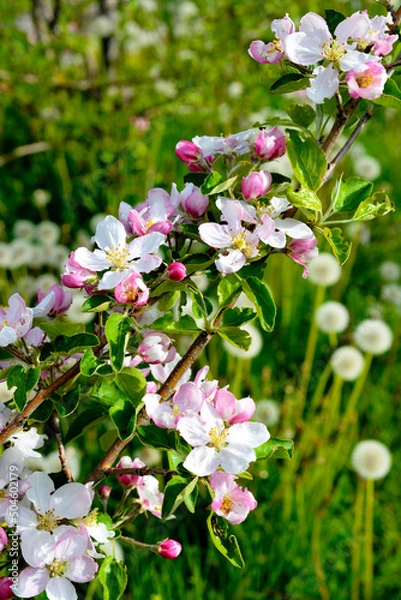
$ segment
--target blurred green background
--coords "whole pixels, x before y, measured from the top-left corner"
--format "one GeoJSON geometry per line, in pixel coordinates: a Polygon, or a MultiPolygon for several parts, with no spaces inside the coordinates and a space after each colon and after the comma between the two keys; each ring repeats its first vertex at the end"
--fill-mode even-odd
{"type": "MultiPolygon", "coordinates": [[[[301,0],[297,2],[242,0],[165,1],[159,0],[0,0],[0,261],[3,304],[14,289],[32,299],[34,287],[50,285],[57,276],[68,250],[89,240],[97,214],[116,214],[121,200],[134,204],[144,200],[148,189],[159,186],[169,190],[174,180],[181,187],[186,168],[173,154],[176,142],[198,135],[227,135],[274,116],[285,116],[286,105],[304,97],[268,96],[268,69],[252,60],[246,52],[252,39],[271,40],[270,22],[288,12],[295,22],[308,10],[336,9],[347,15],[364,8],[372,15],[385,13],[379,3],[301,0]],[[46,243],[43,222],[59,226],[49,234],[53,245],[46,243]],[[31,245],[29,253],[20,240],[25,237],[31,245]],[[32,245],[43,254],[33,260],[32,245]]],[[[234,387],[239,398],[250,393],[256,400],[272,398],[280,410],[280,420],[270,428],[274,437],[295,437],[295,448],[301,446],[295,467],[279,460],[255,468],[256,479],[248,484],[260,504],[244,525],[235,527],[248,566],[241,572],[224,561],[208,540],[202,501],[195,519],[183,510],[168,525],[150,519],[137,525],[138,538],[154,541],[170,535],[183,542],[184,552],[174,563],[150,557],[143,551],[125,552],[131,581],[125,597],[140,600],[218,600],[229,597],[234,600],[351,598],[351,561],[356,545],[363,542],[363,534],[354,534],[357,477],[350,467],[350,452],[358,439],[375,438],[388,445],[393,455],[393,468],[387,478],[377,483],[374,529],[375,570],[374,599],[401,598],[400,490],[400,392],[399,347],[401,302],[398,278],[391,282],[394,290],[383,294],[385,282],[379,268],[385,260],[400,264],[400,216],[396,213],[347,233],[354,240],[354,253],[338,284],[326,291],[326,298],[344,302],[351,314],[351,327],[340,337],[340,344],[352,343],[352,331],[359,322],[371,316],[384,318],[396,336],[391,352],[374,361],[343,456],[334,465],[329,461],[342,431],[321,436],[322,423],[327,416],[324,393],[316,414],[306,419],[302,430],[295,429],[291,414],[295,391],[311,322],[316,286],[301,278],[301,269],[278,255],[268,268],[268,281],[278,305],[278,323],[272,335],[264,335],[264,349],[251,359],[224,355],[216,339],[204,358],[212,364],[213,375],[234,387]]],[[[374,180],[376,190],[384,188],[400,207],[400,114],[380,107],[338,172],[374,180]]],[[[333,350],[326,336],[319,334],[310,390],[311,396],[333,350]]],[[[96,432],[79,442],[93,464],[96,432]]],[[[82,598],[101,598],[99,590],[93,585],[82,591],[82,598]]],[[[353,385],[345,384],[345,400],[353,385]]]]}

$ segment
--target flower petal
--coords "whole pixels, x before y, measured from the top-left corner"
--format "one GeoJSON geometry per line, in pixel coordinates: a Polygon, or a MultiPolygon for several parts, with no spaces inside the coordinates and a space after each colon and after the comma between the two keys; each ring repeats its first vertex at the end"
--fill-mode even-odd
{"type": "Polygon", "coordinates": [[[209,475],[215,472],[220,463],[220,459],[219,455],[214,448],[203,446],[192,449],[183,464],[184,467],[196,475],[201,476],[209,475]]]}
{"type": "Polygon", "coordinates": [[[47,569],[40,568],[40,569],[29,567],[22,570],[18,577],[17,584],[13,588],[14,593],[19,597],[24,598],[30,598],[35,597],[44,591],[49,580],[49,574],[47,569]]]}
{"type": "Polygon", "coordinates": [[[43,514],[48,510],[50,501],[51,494],[55,488],[52,480],[47,474],[40,472],[35,472],[29,476],[28,481],[32,487],[29,488],[26,493],[26,497],[33,503],[37,511],[43,514]]]}
{"type": "Polygon", "coordinates": [[[93,492],[81,483],[72,482],[64,485],[57,490],[55,492],[52,497],[51,504],[55,509],[56,513],[63,518],[72,519],[80,518],[87,515],[91,506],[93,498],[93,492]]]}
{"type": "Polygon", "coordinates": [[[72,560],[70,566],[66,569],[66,574],[71,581],[82,583],[92,580],[98,568],[98,566],[95,561],[91,557],[83,556],[77,559],[72,560]]]}
{"type": "Polygon", "coordinates": [[[75,588],[69,580],[63,577],[52,577],[49,581],[46,587],[46,593],[49,600],[77,600],[78,597],[75,588]]]}

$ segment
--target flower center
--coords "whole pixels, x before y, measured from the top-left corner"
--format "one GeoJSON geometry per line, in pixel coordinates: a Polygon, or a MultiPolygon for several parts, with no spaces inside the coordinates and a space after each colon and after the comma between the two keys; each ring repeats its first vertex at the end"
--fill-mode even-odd
{"type": "Polygon", "coordinates": [[[37,529],[46,531],[51,532],[58,526],[58,522],[60,517],[56,516],[54,509],[46,511],[43,515],[38,513],[37,525],[37,529]]]}
{"type": "Polygon", "coordinates": [[[209,432],[209,437],[211,445],[217,450],[221,450],[226,444],[226,440],[227,434],[225,429],[224,428],[220,429],[217,427],[213,427],[209,432]]]}
{"type": "Polygon", "coordinates": [[[58,559],[53,559],[52,563],[50,565],[46,565],[49,572],[49,575],[51,578],[56,577],[63,577],[67,568],[69,567],[71,563],[67,562],[64,558],[64,560],[58,559]]]}
{"type": "Polygon", "coordinates": [[[321,53],[323,57],[331,62],[335,62],[339,60],[344,56],[345,52],[341,45],[335,40],[331,40],[322,44],[322,51],[321,53]]]}
{"type": "Polygon", "coordinates": [[[97,523],[98,510],[97,508],[93,510],[87,515],[87,516],[80,519],[79,521],[84,525],[88,527],[95,526],[97,523]]]}
{"type": "Polygon", "coordinates": [[[356,78],[356,82],[357,82],[359,87],[362,88],[368,88],[372,83],[373,79],[373,75],[369,74],[363,74],[356,78]]]}
{"type": "Polygon", "coordinates": [[[232,236],[232,246],[237,249],[241,251],[246,257],[250,258],[254,256],[256,250],[249,242],[247,238],[247,234],[246,230],[241,232],[237,233],[232,236]]]}
{"type": "Polygon", "coordinates": [[[227,494],[224,498],[220,508],[220,510],[224,511],[227,515],[230,511],[231,513],[231,508],[233,503],[229,496],[227,494]]]}
{"type": "Polygon", "coordinates": [[[272,54],[276,52],[283,53],[283,48],[280,40],[276,39],[271,42],[271,43],[267,45],[267,47],[262,54],[265,58],[269,58],[269,54],[272,54]]]}
{"type": "Polygon", "coordinates": [[[126,247],[112,247],[105,251],[107,258],[112,264],[116,270],[122,270],[126,267],[127,263],[128,251],[126,247]]]}

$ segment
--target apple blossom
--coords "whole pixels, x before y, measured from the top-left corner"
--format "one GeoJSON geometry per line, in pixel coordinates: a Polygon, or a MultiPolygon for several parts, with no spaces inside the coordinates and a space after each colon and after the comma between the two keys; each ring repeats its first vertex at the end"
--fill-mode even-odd
{"type": "Polygon", "coordinates": [[[258,40],[252,42],[248,51],[251,57],[258,62],[266,64],[276,63],[284,57],[284,41],[287,35],[295,32],[295,25],[286,13],[285,18],[273,20],[271,26],[272,31],[276,34],[276,39],[268,43],[258,40]]]}
{"type": "Polygon", "coordinates": [[[176,350],[172,345],[172,341],[165,333],[154,331],[149,331],[144,337],[138,348],[138,353],[146,363],[151,364],[157,364],[169,362],[175,358],[176,350]]]}
{"type": "Polygon", "coordinates": [[[0,308],[0,347],[4,347],[14,343],[28,334],[32,326],[33,314],[31,309],[27,307],[23,298],[18,293],[14,293],[9,299],[9,306],[6,308],[0,308]]]}
{"type": "Polygon", "coordinates": [[[194,383],[189,382],[181,384],[173,396],[171,400],[164,401],[160,403],[160,396],[157,394],[149,394],[145,395],[144,400],[147,412],[150,417],[159,427],[166,428],[176,428],[179,420],[188,414],[194,414],[199,412],[204,401],[204,396],[200,388],[194,383]]]}
{"type": "Polygon", "coordinates": [[[149,272],[157,268],[162,262],[161,258],[154,255],[165,239],[164,235],[158,232],[152,232],[134,239],[128,243],[125,227],[119,220],[112,216],[108,216],[98,223],[94,240],[99,247],[92,252],[82,246],[75,251],[75,261],[84,268],[100,272],[107,271],[101,276],[98,287],[99,290],[106,290],[114,288],[132,272],[149,272]]]}
{"type": "Polygon", "coordinates": [[[303,273],[302,277],[306,278],[308,275],[308,270],[307,263],[318,255],[317,242],[316,236],[312,236],[308,238],[298,239],[293,239],[288,246],[290,258],[295,262],[304,266],[305,267],[303,273]]]}
{"type": "Polygon", "coordinates": [[[12,586],[13,583],[11,578],[4,576],[5,577],[0,577],[0,600],[8,600],[14,597],[12,586]]]}
{"type": "Polygon", "coordinates": [[[244,521],[248,515],[249,511],[255,509],[257,505],[255,498],[247,488],[243,489],[235,483],[237,478],[232,474],[221,472],[214,472],[210,478],[210,483],[211,487],[214,492],[214,498],[211,505],[212,509],[218,515],[223,517],[232,524],[238,524],[244,521]]]}
{"type": "Polygon", "coordinates": [[[376,62],[366,62],[348,71],[345,79],[348,86],[349,95],[353,98],[363,98],[369,100],[374,100],[382,95],[385,83],[387,79],[387,73],[385,68],[380,64],[376,62]]]}
{"type": "Polygon", "coordinates": [[[254,151],[258,158],[266,160],[275,160],[285,154],[286,150],[286,136],[282,133],[278,127],[274,127],[270,130],[262,129],[255,139],[254,151]]]}
{"type": "Polygon", "coordinates": [[[21,598],[30,598],[38,595],[45,591],[49,600],[74,600],[78,598],[75,588],[71,582],[82,583],[87,582],[93,579],[98,567],[93,559],[85,555],[87,550],[87,535],[75,528],[61,528],[53,534],[46,531],[38,531],[35,536],[27,537],[22,547],[22,554],[28,565],[19,575],[17,584],[13,586],[14,593],[21,598]]]}
{"type": "Polygon", "coordinates": [[[116,300],[121,303],[127,304],[131,304],[134,306],[144,306],[147,302],[149,298],[149,291],[140,274],[135,272],[131,272],[118,283],[114,292],[116,300]]]}
{"type": "MultiPolygon", "coordinates": [[[[130,487],[139,485],[143,481],[143,477],[138,475],[130,474],[124,474],[117,476],[121,484],[125,487],[130,487]]],[[[139,468],[147,466],[140,459],[136,458],[133,460],[127,456],[122,456],[117,464],[117,468],[139,468]]]]}
{"type": "Polygon", "coordinates": [[[254,448],[258,447],[269,439],[270,435],[265,425],[253,422],[240,423],[232,425],[225,425],[220,413],[206,401],[203,405],[199,415],[185,416],[178,421],[177,428],[181,435],[193,448],[184,461],[183,466],[196,475],[201,476],[211,475],[221,466],[224,471],[233,474],[237,474],[246,470],[251,462],[256,460],[254,448]]]}

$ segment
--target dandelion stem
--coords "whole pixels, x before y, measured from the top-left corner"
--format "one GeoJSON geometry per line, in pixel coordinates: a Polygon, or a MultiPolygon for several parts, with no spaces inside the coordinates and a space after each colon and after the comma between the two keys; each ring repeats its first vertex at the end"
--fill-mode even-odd
{"type": "Polygon", "coordinates": [[[322,519],[319,515],[315,515],[312,536],[312,541],[311,545],[313,561],[315,572],[316,577],[318,582],[321,600],[330,600],[330,596],[323,567],[321,560],[320,551],[320,538],[322,519]]]}
{"type": "Polygon", "coordinates": [[[355,508],[353,532],[352,568],[351,600],[359,600],[360,567],[361,543],[362,526],[364,502],[364,481],[358,477],[357,488],[355,503],[355,508]]]}
{"type": "Polygon", "coordinates": [[[373,524],[374,502],[374,479],[366,479],[366,498],[365,521],[365,563],[364,586],[364,600],[372,600],[373,576],[373,524]]]}

